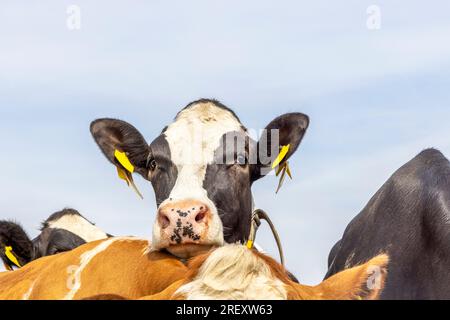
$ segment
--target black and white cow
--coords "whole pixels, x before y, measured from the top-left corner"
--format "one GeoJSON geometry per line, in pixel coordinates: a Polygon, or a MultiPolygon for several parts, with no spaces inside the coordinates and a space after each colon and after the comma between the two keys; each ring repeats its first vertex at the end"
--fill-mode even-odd
{"type": "Polygon", "coordinates": [[[276,118],[266,126],[268,133],[257,142],[251,138],[249,133],[234,112],[216,100],[202,99],[191,103],[178,113],[173,123],[167,126],[153,142],[148,144],[142,135],[131,125],[124,121],[112,119],[98,119],[91,124],[91,133],[105,156],[115,165],[120,165],[115,156],[115,151],[125,152],[136,171],[152,184],[156,196],[157,208],[157,216],[153,227],[152,250],[164,249],[179,257],[185,258],[214,246],[220,246],[226,243],[243,242],[248,238],[252,209],[252,200],[251,187],[254,182],[266,174],[279,150],[274,150],[274,145],[291,146],[283,161],[287,160],[297,149],[309,124],[308,116],[300,113],[289,113],[276,118]],[[237,141],[244,141],[244,147],[239,149],[237,141]]]}
{"type": "Polygon", "coordinates": [[[103,239],[110,236],[104,232],[81,215],[78,211],[71,209],[64,209],[53,214],[46,220],[42,223],[40,235],[31,240],[20,225],[11,221],[0,221],[0,256],[6,268],[10,270],[17,267],[16,262],[22,266],[38,258],[71,250],[87,242],[103,239]],[[7,251],[13,255],[13,262],[7,255],[7,251]]]}
{"type": "Polygon", "coordinates": [[[450,299],[450,163],[439,150],[429,149],[422,152],[392,175],[365,207],[348,225],[342,238],[331,250],[329,258],[329,268],[326,278],[368,259],[381,252],[387,253],[390,259],[386,283],[381,299],[450,299]]]}

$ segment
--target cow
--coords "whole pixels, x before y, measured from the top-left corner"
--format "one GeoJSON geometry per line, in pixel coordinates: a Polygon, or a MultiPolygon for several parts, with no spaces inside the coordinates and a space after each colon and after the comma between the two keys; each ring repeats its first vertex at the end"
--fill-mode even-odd
{"type": "Polygon", "coordinates": [[[148,250],[148,241],[130,237],[115,237],[87,243],[71,251],[38,259],[15,271],[0,273],[0,299],[37,299],[41,300],[70,299],[94,299],[98,300],[111,299],[146,299],[150,300],[181,299],[244,299],[273,300],[277,299],[308,300],[377,299],[382,290],[386,276],[389,259],[387,255],[381,254],[361,265],[341,272],[316,286],[300,285],[290,280],[283,266],[264,254],[240,244],[227,244],[191,258],[186,263],[167,252],[148,250]]]}
{"type": "Polygon", "coordinates": [[[175,120],[149,145],[136,128],[124,121],[106,118],[96,120],[91,123],[90,130],[94,139],[107,159],[118,168],[120,176],[130,182],[129,172],[124,173],[123,169],[138,173],[152,184],[156,196],[157,212],[152,234],[152,242],[111,238],[99,243],[88,243],[68,253],[40,259],[34,262],[34,267],[28,266],[11,274],[0,277],[0,287],[6,288],[3,297],[19,297],[15,294],[33,298],[77,298],[100,293],[113,293],[135,298],[162,291],[169,285],[168,281],[177,281],[186,275],[184,260],[228,243],[245,243],[249,235],[253,201],[251,187],[253,183],[264,176],[272,169],[274,160],[281,151],[286,150],[277,164],[282,168],[298,148],[309,125],[309,118],[301,113],[287,113],[272,120],[266,127],[266,132],[258,141],[254,140],[234,112],[216,100],[200,99],[189,104],[176,115],[175,120]],[[73,270],[74,286],[67,292],[67,280],[73,270]],[[80,274],[92,275],[96,280],[86,284],[80,274]],[[121,270],[128,276],[119,276],[109,268],[121,270]],[[81,281],[84,287],[92,286],[90,291],[80,292],[81,281]],[[116,155],[121,154],[128,162],[125,166],[116,155]],[[115,259],[125,252],[130,252],[123,260],[115,259]],[[111,255],[114,259],[98,258],[102,254],[111,255]],[[16,283],[15,279],[23,279],[25,272],[27,281],[16,283]],[[124,265],[132,267],[131,272],[125,272],[124,265]],[[161,278],[162,273],[168,273],[167,278],[161,278]],[[23,287],[29,286],[26,292],[22,292],[23,287]],[[70,262],[65,261],[62,257],[70,258],[70,262]],[[49,289],[49,281],[55,289],[49,289]]]}
{"type": "Polygon", "coordinates": [[[74,209],[66,208],[51,215],[43,222],[40,229],[41,233],[31,241],[23,228],[18,223],[10,221],[0,221],[0,256],[7,270],[12,270],[18,267],[21,267],[38,258],[71,250],[87,242],[93,241],[106,238],[110,236],[100,229],[74,209]]]}
{"type": "Polygon", "coordinates": [[[302,285],[292,281],[287,275],[283,267],[270,257],[255,250],[249,250],[244,245],[232,244],[218,248],[192,260],[189,265],[189,271],[184,278],[176,282],[160,293],[150,296],[142,297],[141,300],[373,300],[378,298],[384,286],[389,259],[387,255],[381,254],[358,266],[343,271],[315,286],[302,285]]]}
{"type": "Polygon", "coordinates": [[[152,184],[156,198],[157,210],[150,246],[153,251],[164,250],[178,257],[185,259],[207,251],[212,247],[221,246],[226,243],[245,243],[249,236],[251,216],[253,209],[252,184],[270,171],[274,160],[280,152],[279,147],[288,147],[288,151],[278,166],[282,167],[298,148],[309,125],[309,117],[301,113],[287,113],[276,118],[266,126],[266,131],[257,142],[233,111],[218,101],[209,99],[201,99],[190,103],[178,113],[173,122],[164,128],[160,135],[149,144],[138,130],[125,121],[107,118],[99,119],[92,122],[90,129],[94,139],[107,159],[117,167],[122,168],[117,153],[126,155],[129,166],[152,184]],[[238,147],[240,141],[242,147],[238,147]]]}
{"type": "Polygon", "coordinates": [[[329,257],[329,267],[325,279],[370,257],[380,252],[385,252],[390,256],[389,273],[381,299],[450,299],[450,276],[448,271],[450,264],[450,163],[441,152],[435,149],[426,149],[395,172],[372,198],[361,212],[349,223],[342,237],[331,250],[329,257]]]}

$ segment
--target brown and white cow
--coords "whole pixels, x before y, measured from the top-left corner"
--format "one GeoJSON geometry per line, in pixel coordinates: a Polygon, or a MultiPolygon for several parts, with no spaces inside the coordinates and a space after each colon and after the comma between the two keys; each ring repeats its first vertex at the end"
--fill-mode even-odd
{"type": "Polygon", "coordinates": [[[272,162],[278,154],[280,146],[290,146],[289,151],[283,161],[287,161],[297,149],[309,124],[308,116],[300,113],[288,113],[276,118],[266,126],[267,134],[263,134],[258,142],[251,138],[249,133],[234,112],[216,100],[202,99],[191,103],[179,112],[172,124],[168,125],[152,143],[148,144],[135,127],[123,121],[112,119],[98,119],[91,124],[91,133],[105,156],[116,166],[120,165],[115,156],[116,150],[126,154],[135,171],[151,182],[156,195],[157,213],[153,229],[151,249],[156,250],[164,249],[181,258],[186,258],[207,250],[213,246],[221,246],[225,243],[244,242],[248,238],[252,208],[252,200],[251,187],[253,183],[270,171],[272,162]]]}
{"type": "Polygon", "coordinates": [[[290,280],[282,266],[269,257],[241,245],[227,245],[214,249],[207,253],[193,258],[186,264],[169,254],[161,252],[148,252],[148,241],[132,238],[111,238],[88,243],[71,251],[38,259],[15,271],[0,273],[0,299],[270,299],[290,299],[294,300],[315,299],[377,299],[382,289],[385,281],[388,257],[384,255],[377,256],[366,263],[339,273],[316,286],[300,285],[290,280]]]}

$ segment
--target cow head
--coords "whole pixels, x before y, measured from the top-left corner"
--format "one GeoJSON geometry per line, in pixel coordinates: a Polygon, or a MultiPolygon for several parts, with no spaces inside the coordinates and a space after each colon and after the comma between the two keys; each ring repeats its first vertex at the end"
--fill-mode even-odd
{"type": "Polygon", "coordinates": [[[71,250],[87,242],[106,238],[109,236],[85,218],[77,211],[73,209],[64,209],[53,214],[42,223],[41,232],[37,237],[31,240],[23,228],[18,223],[10,221],[0,221],[0,257],[8,270],[23,266],[28,263],[38,258],[71,250]]]}
{"type": "Polygon", "coordinates": [[[171,253],[180,257],[189,257],[213,246],[245,241],[249,233],[252,208],[252,200],[251,189],[252,183],[270,171],[271,165],[279,150],[273,151],[275,145],[291,145],[284,162],[296,151],[309,124],[308,116],[300,113],[285,114],[275,119],[266,126],[267,132],[258,142],[254,140],[234,112],[217,101],[204,99],[190,103],[178,113],[173,123],[167,126],[158,137],[148,144],[138,130],[126,122],[113,119],[98,119],[91,124],[91,132],[95,140],[107,158],[115,165],[119,164],[114,155],[116,150],[125,153],[137,172],[145,179],[151,182],[156,196],[157,210],[151,246],[153,250],[167,249],[171,253]]]}
{"type": "Polygon", "coordinates": [[[107,238],[109,235],[99,228],[93,223],[80,214],[77,210],[71,209],[64,209],[51,215],[42,223],[40,235],[33,240],[34,254],[34,259],[44,256],[51,255],[62,252],[69,251],[85,243],[107,238]]]}

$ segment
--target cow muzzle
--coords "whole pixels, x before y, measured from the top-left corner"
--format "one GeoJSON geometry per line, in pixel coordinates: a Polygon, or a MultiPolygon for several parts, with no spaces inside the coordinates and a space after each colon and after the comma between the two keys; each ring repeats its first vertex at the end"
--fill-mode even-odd
{"type": "Polygon", "coordinates": [[[169,201],[160,206],[158,211],[153,234],[152,248],[156,250],[165,249],[177,256],[184,258],[192,256],[209,249],[213,246],[223,244],[223,237],[222,226],[217,214],[213,212],[207,203],[199,200],[189,199],[190,200],[173,201],[169,201]]]}

